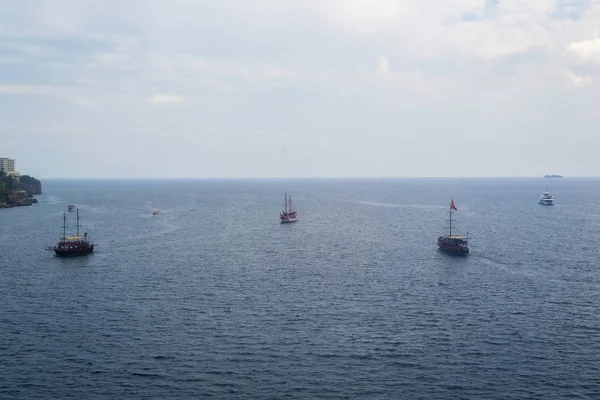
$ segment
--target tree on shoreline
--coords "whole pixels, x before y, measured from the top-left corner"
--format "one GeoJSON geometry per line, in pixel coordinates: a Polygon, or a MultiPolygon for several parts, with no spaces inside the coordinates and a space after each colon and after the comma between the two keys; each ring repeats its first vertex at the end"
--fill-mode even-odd
{"type": "Polygon", "coordinates": [[[3,170],[0,170],[0,202],[5,203],[9,203],[9,197],[15,190],[26,190],[30,197],[34,194],[41,194],[41,183],[36,179],[28,175],[19,176],[9,175],[3,170]]]}

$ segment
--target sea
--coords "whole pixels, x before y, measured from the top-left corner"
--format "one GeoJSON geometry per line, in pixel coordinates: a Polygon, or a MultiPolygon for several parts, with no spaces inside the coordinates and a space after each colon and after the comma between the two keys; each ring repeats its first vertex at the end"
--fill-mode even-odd
{"type": "MultiPolygon", "coordinates": [[[[45,180],[38,205],[0,210],[0,399],[600,399],[600,180],[591,178],[453,179],[423,179],[74,180],[45,180]],[[92,256],[61,259],[44,248],[55,245],[62,234],[63,214],[70,202],[78,207],[82,226],[98,246],[92,256]],[[438,252],[435,241],[446,232],[450,199],[456,203],[454,230],[469,235],[470,254],[462,258],[438,252]],[[278,223],[286,192],[291,194],[300,219],[291,225],[278,223]],[[557,203],[551,207],[538,205],[539,195],[548,188],[557,203]]],[[[68,213],[67,235],[76,231],[75,212],[68,213]]]]}

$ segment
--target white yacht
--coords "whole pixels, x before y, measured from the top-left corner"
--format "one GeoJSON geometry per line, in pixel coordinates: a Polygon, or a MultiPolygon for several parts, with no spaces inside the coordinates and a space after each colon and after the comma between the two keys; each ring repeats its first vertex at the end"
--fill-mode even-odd
{"type": "Polygon", "coordinates": [[[546,190],[540,197],[539,204],[542,205],[547,205],[549,206],[554,205],[554,200],[552,195],[546,190]]]}

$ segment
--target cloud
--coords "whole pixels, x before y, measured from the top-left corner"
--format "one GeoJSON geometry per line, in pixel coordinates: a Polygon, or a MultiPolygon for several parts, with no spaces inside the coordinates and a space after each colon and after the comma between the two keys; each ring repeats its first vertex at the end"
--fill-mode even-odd
{"type": "Polygon", "coordinates": [[[380,57],[379,59],[378,68],[378,72],[382,74],[386,74],[390,72],[388,59],[384,57],[380,57]]]}
{"type": "Polygon", "coordinates": [[[573,54],[583,61],[588,62],[600,62],[600,38],[596,38],[589,40],[584,40],[570,43],[566,48],[567,51],[573,54]]]}
{"type": "Polygon", "coordinates": [[[574,72],[570,71],[567,71],[566,75],[568,79],[576,88],[580,88],[588,86],[593,83],[593,78],[586,74],[578,74],[574,72]]]}
{"type": "Polygon", "coordinates": [[[185,99],[183,96],[167,94],[155,94],[147,99],[147,102],[154,104],[177,104],[182,103],[185,99]]]}
{"type": "Polygon", "coordinates": [[[292,79],[298,76],[298,74],[294,71],[288,70],[281,68],[266,68],[262,73],[262,75],[269,78],[288,79],[292,79]]]}
{"type": "Polygon", "coordinates": [[[44,95],[48,94],[55,93],[55,89],[49,86],[27,85],[0,85],[0,94],[5,94],[28,95],[44,95]]]}
{"type": "MultiPolygon", "coordinates": [[[[598,40],[589,38],[600,20],[600,1],[571,2],[551,0],[507,1],[485,0],[305,0],[297,3],[274,0],[203,2],[191,0],[82,2],[66,0],[51,4],[40,0],[4,4],[0,51],[0,129],[36,136],[42,126],[50,132],[73,132],[69,145],[88,149],[92,139],[99,155],[90,161],[100,173],[118,175],[123,171],[101,163],[115,152],[114,140],[121,149],[136,148],[129,170],[135,174],[176,176],[194,171],[215,171],[213,165],[220,165],[219,175],[302,175],[306,168],[320,174],[435,174],[450,164],[456,173],[502,174],[502,164],[530,170],[543,167],[548,160],[560,160],[565,150],[600,122],[593,107],[600,100],[593,88],[600,74],[598,40]],[[580,127],[568,143],[558,133],[574,130],[555,121],[566,96],[579,108],[580,127]],[[166,169],[134,169],[156,153],[173,158],[166,169]],[[178,135],[178,143],[190,143],[207,150],[203,158],[165,140],[164,131],[178,135]],[[524,161],[508,159],[516,145],[504,147],[506,131],[529,155],[524,161]],[[148,113],[148,104],[166,107],[178,118],[166,119],[164,113],[148,113]],[[293,148],[282,166],[280,148],[293,148]],[[541,145],[553,157],[536,158],[541,145]],[[114,132],[113,142],[103,143],[104,132],[114,132]],[[493,159],[483,169],[474,159],[493,159]],[[552,142],[538,132],[554,132],[552,142]],[[141,134],[154,138],[139,145],[141,134]],[[193,167],[180,166],[187,155],[193,167]],[[270,132],[266,135],[248,135],[244,132],[270,132]]],[[[38,165],[46,173],[59,176],[73,172],[58,165],[47,171],[42,158],[38,165]]],[[[52,148],[68,165],[75,150],[52,148]]],[[[599,147],[600,140],[586,138],[599,147]]],[[[576,163],[566,164],[579,171],[576,163]]]]}

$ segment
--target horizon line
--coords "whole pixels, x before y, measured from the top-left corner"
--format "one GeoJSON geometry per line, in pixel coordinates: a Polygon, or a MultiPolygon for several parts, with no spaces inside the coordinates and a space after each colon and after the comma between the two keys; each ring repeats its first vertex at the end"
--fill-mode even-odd
{"type": "MultiPolygon", "coordinates": [[[[350,176],[331,176],[309,177],[296,176],[294,177],[270,177],[267,176],[263,177],[46,177],[37,179],[56,180],[164,180],[257,180],[280,180],[284,179],[299,180],[356,180],[360,179],[364,180],[375,179],[564,179],[565,175],[560,178],[547,178],[544,176],[374,176],[370,177],[350,176]]],[[[600,178],[600,176],[584,175],[567,177],[570,179],[574,178],[579,179],[589,179],[600,178]]]]}

